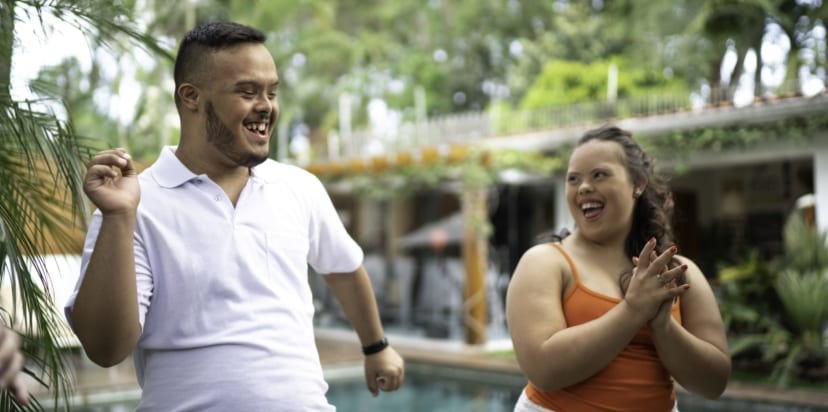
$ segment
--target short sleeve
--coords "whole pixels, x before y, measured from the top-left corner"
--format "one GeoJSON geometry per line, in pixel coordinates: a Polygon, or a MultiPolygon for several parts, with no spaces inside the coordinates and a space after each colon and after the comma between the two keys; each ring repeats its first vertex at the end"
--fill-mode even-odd
{"type": "Polygon", "coordinates": [[[346,230],[325,188],[316,176],[307,173],[308,181],[306,187],[308,198],[308,207],[310,211],[310,225],[309,232],[310,246],[308,256],[308,262],[315,271],[320,274],[353,272],[362,264],[363,256],[363,251],[346,230]]]}

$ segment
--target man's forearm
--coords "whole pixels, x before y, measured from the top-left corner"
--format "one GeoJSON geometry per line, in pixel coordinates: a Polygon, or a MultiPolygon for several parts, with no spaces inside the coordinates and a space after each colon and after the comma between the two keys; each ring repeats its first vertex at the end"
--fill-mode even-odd
{"type": "Polygon", "coordinates": [[[135,224],[135,216],[131,214],[104,217],[98,237],[72,310],[73,327],[90,359],[104,367],[112,366],[122,361],[132,350],[140,334],[138,311],[134,260],[133,235],[135,224]]]}
{"type": "Polygon", "coordinates": [[[326,282],[331,289],[363,345],[367,345],[378,341],[384,337],[383,327],[381,323],[373,289],[367,273],[361,265],[357,270],[351,273],[331,274],[325,276],[326,282]]]}

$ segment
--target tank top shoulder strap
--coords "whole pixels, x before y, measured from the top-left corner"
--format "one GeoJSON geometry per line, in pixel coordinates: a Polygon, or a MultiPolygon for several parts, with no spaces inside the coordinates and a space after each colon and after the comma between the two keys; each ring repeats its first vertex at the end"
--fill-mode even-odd
{"type": "Polygon", "coordinates": [[[576,284],[580,284],[580,277],[578,273],[577,269],[574,263],[569,255],[564,249],[560,243],[554,242],[556,243],[550,243],[551,247],[552,246],[560,252],[567,262],[569,266],[574,280],[576,284]]]}

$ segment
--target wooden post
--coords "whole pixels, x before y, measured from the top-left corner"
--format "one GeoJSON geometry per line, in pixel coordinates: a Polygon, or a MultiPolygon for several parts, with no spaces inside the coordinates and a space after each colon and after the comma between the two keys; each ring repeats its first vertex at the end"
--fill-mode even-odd
{"type": "Polygon", "coordinates": [[[462,251],[466,276],[463,308],[466,344],[485,344],[487,320],[486,278],[488,254],[485,232],[488,219],[485,188],[468,190],[462,193],[462,209],[464,225],[463,244],[462,251]]]}

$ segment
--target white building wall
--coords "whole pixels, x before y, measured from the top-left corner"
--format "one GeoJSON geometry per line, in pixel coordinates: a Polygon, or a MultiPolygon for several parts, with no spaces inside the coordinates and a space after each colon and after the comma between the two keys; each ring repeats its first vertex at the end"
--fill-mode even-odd
{"type": "Polygon", "coordinates": [[[562,228],[565,227],[571,231],[574,231],[574,221],[570,213],[567,203],[565,191],[566,189],[566,180],[565,176],[558,176],[554,178],[555,195],[554,193],[554,230],[557,231],[562,228]]]}
{"type": "Polygon", "coordinates": [[[822,231],[828,231],[828,148],[823,146],[814,152],[814,189],[816,200],[815,214],[817,227],[822,231]]]}

